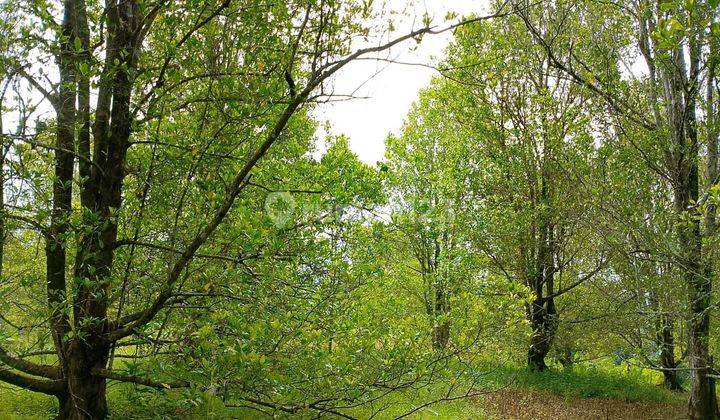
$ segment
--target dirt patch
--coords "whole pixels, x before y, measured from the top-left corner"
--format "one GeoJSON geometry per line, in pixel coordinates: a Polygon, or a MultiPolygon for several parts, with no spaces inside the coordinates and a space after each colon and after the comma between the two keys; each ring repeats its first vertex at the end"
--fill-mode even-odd
{"type": "Polygon", "coordinates": [[[477,401],[486,414],[498,419],[546,420],[582,420],[597,419],[620,420],[672,420],[685,418],[685,406],[682,402],[672,403],[644,402],[626,402],[618,399],[606,398],[591,398],[567,397],[546,393],[515,390],[505,390],[479,397],[477,401]]]}

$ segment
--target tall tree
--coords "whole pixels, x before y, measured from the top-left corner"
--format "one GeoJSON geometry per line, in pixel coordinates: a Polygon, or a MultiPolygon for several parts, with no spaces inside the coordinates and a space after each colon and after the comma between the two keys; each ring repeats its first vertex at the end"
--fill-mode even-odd
{"type": "MultiPolygon", "coordinates": [[[[644,130],[645,141],[635,143],[644,155],[649,168],[668,183],[673,195],[676,230],[674,235],[677,247],[672,258],[689,290],[688,341],[691,383],[688,413],[689,418],[715,418],[719,415],[711,372],[713,368],[709,351],[710,315],[713,268],[709,258],[711,252],[704,244],[715,235],[714,206],[703,206],[708,195],[700,190],[715,185],[716,179],[701,180],[701,133],[705,125],[699,119],[704,89],[715,90],[713,49],[708,47],[717,35],[713,30],[718,5],[716,1],[670,2],[635,1],[625,5],[595,5],[591,2],[553,2],[561,11],[560,16],[577,16],[589,22],[596,18],[593,24],[601,33],[606,31],[603,25],[613,26],[613,20],[632,30],[630,47],[625,56],[619,56],[617,45],[595,43],[595,50],[605,57],[604,63],[589,59],[575,44],[565,42],[567,38],[576,38],[570,30],[562,36],[550,37],[538,30],[535,20],[526,13],[521,13],[530,32],[547,52],[553,66],[603,99],[622,126],[634,125],[644,130]],[[646,68],[642,76],[637,76],[630,72],[631,81],[641,83],[645,90],[642,98],[631,96],[626,85],[608,77],[607,69],[622,65],[621,61],[636,53],[642,57],[646,68]]],[[[716,174],[715,129],[709,129],[709,153],[707,174],[716,174]]],[[[714,105],[710,104],[704,122],[714,120],[714,105]]],[[[713,101],[713,93],[706,93],[706,97],[713,101]]],[[[619,40],[620,45],[627,45],[626,40],[619,40]]],[[[516,2],[524,8],[527,2],[516,2]]]]}
{"type": "MultiPolygon", "coordinates": [[[[185,385],[146,378],[112,370],[109,360],[115,348],[125,345],[133,336],[146,337],[153,328],[163,329],[170,310],[200,295],[190,279],[197,259],[231,259],[239,264],[253,256],[242,253],[236,256],[216,255],[223,242],[213,243],[244,193],[252,185],[252,175],[274,145],[292,149],[292,129],[308,104],[326,96],[325,81],[351,61],[436,31],[428,25],[376,46],[352,51],[348,45],[371,30],[360,22],[372,12],[367,3],[348,1],[305,1],[274,3],[255,1],[192,2],[188,4],[132,0],[100,3],[78,0],[65,0],[61,3],[20,2],[13,12],[25,21],[14,28],[13,37],[19,41],[2,57],[6,76],[21,81],[24,91],[42,95],[52,108],[53,140],[37,126],[20,132],[13,140],[52,152],[53,164],[23,181],[37,182],[37,188],[3,215],[42,235],[44,246],[46,309],[55,360],[45,364],[26,359],[2,346],[0,360],[8,368],[0,370],[0,379],[26,389],[58,397],[60,418],[103,418],[107,416],[106,385],[107,378],[162,388],[185,385]],[[135,250],[164,251],[164,258],[138,270],[135,250]],[[188,167],[169,165],[163,148],[181,149],[191,161],[188,167]],[[146,214],[152,203],[166,202],[163,212],[174,208],[173,217],[146,214]],[[153,188],[162,179],[182,183],[182,188],[173,191],[153,188]],[[135,174],[133,164],[150,158],[145,175],[135,174]],[[137,207],[131,207],[128,186],[135,187],[137,207]],[[51,184],[46,208],[42,202],[44,184],[51,184]],[[209,157],[217,159],[210,173],[202,166],[209,157]],[[54,58],[57,72],[45,69],[54,58]],[[128,230],[135,215],[140,223],[128,230]],[[211,178],[214,187],[205,187],[211,178]]],[[[12,153],[24,162],[22,146],[12,153]]]]}
{"type": "MultiPolygon", "coordinates": [[[[545,359],[551,348],[559,323],[560,315],[556,299],[573,290],[603,270],[607,262],[591,222],[595,213],[592,177],[597,151],[588,127],[591,120],[584,93],[552,68],[544,50],[533,46],[532,39],[526,35],[522,22],[510,17],[502,25],[480,24],[460,30],[455,45],[451,48],[444,73],[455,84],[446,104],[451,119],[458,122],[461,135],[477,141],[474,152],[481,167],[471,185],[479,202],[473,209],[476,214],[474,247],[489,258],[494,271],[526,286],[533,297],[527,306],[527,318],[533,328],[526,359],[531,370],[546,370],[545,359]],[[504,37],[491,37],[489,33],[503,33],[504,37]]],[[[553,22],[546,22],[545,31],[553,31],[553,22]]]]}
{"type": "Polygon", "coordinates": [[[422,91],[407,118],[399,137],[390,136],[386,142],[389,174],[388,190],[391,194],[393,205],[392,223],[401,234],[399,242],[409,250],[415,261],[410,267],[421,276],[423,284],[422,301],[432,325],[433,346],[440,351],[445,348],[450,337],[450,312],[453,303],[460,291],[467,288],[479,274],[479,261],[468,249],[466,232],[471,228],[467,223],[467,216],[475,199],[469,187],[477,164],[471,157],[472,142],[458,137],[457,124],[446,112],[441,84],[436,80],[433,87],[422,91]]]}

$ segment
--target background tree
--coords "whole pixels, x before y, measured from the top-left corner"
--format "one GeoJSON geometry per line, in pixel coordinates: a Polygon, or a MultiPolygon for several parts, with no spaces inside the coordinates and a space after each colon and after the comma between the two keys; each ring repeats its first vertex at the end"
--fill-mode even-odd
{"type": "Polygon", "coordinates": [[[390,176],[388,186],[394,205],[392,216],[392,223],[400,233],[400,241],[416,261],[409,267],[419,273],[423,283],[421,298],[431,322],[434,347],[439,350],[445,348],[450,337],[450,313],[452,305],[462,290],[467,290],[480,274],[481,262],[467,247],[467,233],[472,227],[468,225],[466,217],[473,207],[475,199],[469,186],[474,176],[473,163],[469,158],[472,145],[456,135],[457,126],[453,120],[447,118],[442,100],[437,98],[438,89],[429,89],[422,92],[404,124],[401,136],[387,138],[387,159],[390,176]]]}
{"type": "Polygon", "coordinates": [[[466,139],[468,158],[464,163],[472,175],[468,183],[474,202],[468,209],[474,216],[470,241],[475,249],[487,258],[494,273],[526,286],[534,298],[527,308],[527,317],[533,332],[528,349],[528,365],[535,370],[545,370],[545,361],[558,327],[559,315],[555,299],[579,286],[604,268],[606,258],[594,235],[592,227],[593,196],[586,193],[594,182],[585,176],[592,173],[597,152],[588,126],[590,121],[583,91],[551,70],[543,49],[534,47],[521,22],[509,17],[500,25],[474,25],[460,30],[444,66],[444,75],[450,80],[441,87],[443,100],[438,107],[455,127],[453,133],[466,139]],[[489,33],[502,33],[507,36],[495,37],[489,33]]]}
{"type": "MultiPolygon", "coordinates": [[[[595,49],[601,52],[602,61],[591,60],[566,39],[577,39],[567,27],[563,37],[550,37],[538,30],[536,23],[526,12],[522,14],[530,32],[548,53],[553,66],[604,99],[622,127],[636,126],[645,130],[640,149],[647,157],[646,162],[649,168],[667,182],[673,193],[674,206],[673,213],[676,219],[674,263],[679,269],[689,292],[688,344],[691,385],[688,415],[692,418],[713,418],[718,416],[713,380],[709,375],[712,370],[712,361],[709,353],[710,309],[713,264],[707,259],[712,253],[706,242],[715,236],[714,207],[701,205],[707,200],[700,190],[712,187],[717,181],[711,178],[702,181],[700,172],[701,134],[708,125],[703,123],[702,97],[714,98],[703,93],[707,86],[714,91],[714,55],[710,47],[715,37],[712,28],[717,12],[717,2],[650,2],[638,1],[627,5],[594,7],[592,2],[557,2],[559,20],[578,12],[595,26],[602,22],[611,25],[613,20],[633,29],[630,46],[626,51],[618,50],[617,45],[597,43],[595,49]],[[642,77],[629,74],[629,79],[643,84],[645,93],[642,98],[633,97],[622,82],[618,83],[617,75],[608,77],[607,68],[615,69],[634,54],[640,54],[647,69],[642,77]],[[597,13],[606,12],[605,19],[597,13]]],[[[707,175],[717,173],[715,156],[708,156],[707,175]]],[[[708,150],[715,150],[716,136],[712,128],[708,131],[708,150]]],[[[704,122],[713,120],[714,106],[710,105],[704,122]]],[[[624,38],[619,45],[628,45],[624,38]]]]}

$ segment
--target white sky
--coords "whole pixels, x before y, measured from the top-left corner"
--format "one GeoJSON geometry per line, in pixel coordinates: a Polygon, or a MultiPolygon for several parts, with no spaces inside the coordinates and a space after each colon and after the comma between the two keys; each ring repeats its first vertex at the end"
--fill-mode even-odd
{"type": "MultiPolygon", "coordinates": [[[[366,163],[373,164],[383,159],[385,138],[391,133],[397,133],[401,127],[405,116],[422,88],[428,85],[431,77],[438,73],[431,68],[372,61],[362,61],[350,64],[338,73],[334,82],[335,94],[349,94],[361,87],[354,95],[362,98],[324,104],[319,107],[316,116],[322,121],[329,121],[332,135],[344,134],[348,137],[353,151],[366,163]],[[382,71],[369,80],[378,70],[382,71]]],[[[408,18],[394,23],[397,31],[396,36],[400,36],[410,31],[415,17],[415,29],[422,26],[422,16],[427,11],[435,25],[446,26],[445,17],[449,10],[462,15],[471,13],[486,14],[489,0],[410,0],[408,18]]],[[[412,40],[392,49],[390,56],[398,61],[431,64],[442,58],[444,49],[452,39],[452,34],[448,32],[438,35],[426,36],[419,46],[412,40]]],[[[408,0],[387,0],[393,10],[401,10],[408,4],[408,0]]]]}
{"type": "MultiPolygon", "coordinates": [[[[346,135],[354,152],[367,164],[374,164],[384,157],[384,143],[388,134],[398,132],[412,103],[417,97],[419,90],[428,85],[431,77],[438,73],[432,68],[368,60],[353,62],[340,71],[333,80],[334,92],[338,94],[352,94],[358,97],[347,101],[326,103],[318,107],[315,116],[322,122],[328,121],[331,135],[346,135]]],[[[385,12],[392,10],[403,13],[392,16],[395,28],[393,39],[423,26],[422,17],[426,12],[431,18],[434,26],[443,27],[457,22],[457,18],[451,21],[445,21],[446,12],[452,11],[460,16],[472,13],[483,15],[488,13],[489,0],[387,0],[381,1],[375,0],[376,5],[385,4],[385,12]]],[[[426,35],[419,45],[413,40],[408,40],[380,56],[406,63],[433,64],[442,59],[444,49],[452,39],[452,32],[436,35],[426,35]]],[[[324,150],[324,133],[320,132],[319,153],[324,150]]],[[[10,119],[4,127],[14,127],[16,121],[10,119]]],[[[45,113],[50,113],[49,105],[44,103],[45,113]]],[[[12,118],[7,113],[3,117],[12,118]]]]}

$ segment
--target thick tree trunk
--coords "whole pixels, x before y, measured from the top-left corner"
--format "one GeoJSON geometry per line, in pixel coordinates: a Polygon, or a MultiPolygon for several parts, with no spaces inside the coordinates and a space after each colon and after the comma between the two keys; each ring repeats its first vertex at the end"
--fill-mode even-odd
{"type": "Polygon", "coordinates": [[[709,313],[711,285],[709,280],[705,276],[689,275],[691,284],[690,290],[691,316],[689,323],[689,361],[691,376],[691,385],[689,403],[689,419],[708,419],[719,418],[717,400],[714,380],[708,375],[713,373],[712,361],[709,352],[709,313]]]}
{"type": "Polygon", "coordinates": [[[75,388],[75,394],[70,395],[63,395],[58,397],[59,405],[57,420],[85,420],[106,419],[108,413],[107,408],[105,384],[88,383],[83,386],[75,388]]]}
{"type": "Polygon", "coordinates": [[[67,392],[58,396],[59,408],[58,419],[69,420],[104,419],[108,416],[108,410],[106,394],[106,379],[94,373],[106,367],[109,354],[109,346],[91,347],[86,341],[76,340],[69,346],[67,361],[67,392]]]}
{"type": "Polygon", "coordinates": [[[545,358],[549,351],[549,347],[545,344],[547,340],[544,336],[534,334],[531,340],[531,344],[528,351],[528,357],[527,361],[529,369],[534,372],[541,372],[547,369],[545,358]]]}
{"type": "Polygon", "coordinates": [[[544,326],[538,326],[537,330],[534,329],[528,350],[528,359],[527,357],[528,368],[532,371],[537,372],[541,372],[547,369],[547,365],[545,360],[550,350],[553,337],[546,330],[544,326]]]}
{"type": "Polygon", "coordinates": [[[551,348],[555,336],[556,316],[553,298],[546,299],[541,296],[537,296],[531,305],[530,311],[530,320],[532,328],[532,334],[528,351],[528,368],[532,371],[542,372],[548,368],[545,360],[551,348]]]}

